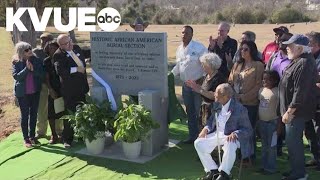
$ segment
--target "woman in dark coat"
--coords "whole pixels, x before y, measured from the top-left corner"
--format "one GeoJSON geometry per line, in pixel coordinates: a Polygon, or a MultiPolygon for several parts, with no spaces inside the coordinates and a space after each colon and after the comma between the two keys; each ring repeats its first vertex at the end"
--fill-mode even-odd
{"type": "Polygon", "coordinates": [[[26,42],[20,42],[15,45],[16,53],[13,59],[12,75],[14,79],[14,92],[18,102],[21,114],[21,127],[23,135],[24,141],[24,145],[28,148],[32,147],[32,145],[39,144],[35,137],[35,131],[37,119],[37,113],[39,101],[41,86],[42,79],[44,75],[42,63],[40,59],[36,58],[32,51],[31,45],[26,42]]]}
{"type": "Polygon", "coordinates": [[[58,142],[59,140],[58,136],[56,132],[56,120],[60,118],[61,117],[63,112],[57,113],[55,111],[54,104],[54,100],[60,97],[61,97],[60,86],[60,82],[59,77],[56,72],[54,67],[54,63],[52,57],[55,52],[59,47],[59,45],[54,41],[49,41],[44,48],[44,50],[48,56],[44,61],[44,65],[46,73],[46,83],[48,87],[49,91],[48,102],[48,115],[49,123],[51,130],[52,133],[51,138],[49,142],[50,144],[54,144],[58,142]]]}

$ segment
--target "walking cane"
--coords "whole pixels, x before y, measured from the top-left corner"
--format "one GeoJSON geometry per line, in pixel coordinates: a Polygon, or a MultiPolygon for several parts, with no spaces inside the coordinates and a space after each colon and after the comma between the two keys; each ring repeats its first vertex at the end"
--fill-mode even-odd
{"type": "Polygon", "coordinates": [[[218,119],[217,112],[215,112],[216,127],[217,138],[218,150],[219,164],[220,167],[221,163],[221,151],[220,153],[221,149],[219,141],[218,127],[219,125],[218,119]]]}

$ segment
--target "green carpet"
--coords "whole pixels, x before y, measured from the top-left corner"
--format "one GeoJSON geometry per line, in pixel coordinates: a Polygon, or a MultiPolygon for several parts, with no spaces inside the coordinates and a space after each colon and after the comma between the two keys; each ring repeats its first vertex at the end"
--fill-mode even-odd
{"type": "MultiPolygon", "coordinates": [[[[42,146],[30,149],[25,148],[22,143],[22,137],[21,133],[14,133],[0,143],[0,180],[18,180],[26,179],[49,180],[54,180],[71,179],[82,180],[95,179],[99,180],[104,179],[161,179],[188,179],[192,180],[202,176],[204,172],[201,164],[192,145],[179,144],[175,147],[163,153],[153,160],[145,164],[139,164],[122,161],[87,156],[76,154],[74,152],[85,146],[81,142],[77,143],[75,147],[67,151],[61,145],[48,145],[48,140],[41,139],[42,146]]],[[[280,179],[280,174],[276,174],[271,176],[263,176],[254,172],[259,168],[259,159],[255,163],[257,167],[248,168],[243,170],[242,175],[243,180],[258,180],[280,179]]],[[[179,139],[184,139],[187,135],[187,130],[186,125],[180,123],[180,121],[174,121],[170,126],[170,138],[179,139]]],[[[283,172],[287,167],[287,158],[286,151],[284,156],[278,159],[279,170],[283,172]]],[[[320,173],[308,169],[309,176],[311,180],[320,178],[320,173]]],[[[232,173],[237,177],[239,163],[237,161],[232,173]]],[[[306,157],[311,155],[307,152],[306,157]]]]}

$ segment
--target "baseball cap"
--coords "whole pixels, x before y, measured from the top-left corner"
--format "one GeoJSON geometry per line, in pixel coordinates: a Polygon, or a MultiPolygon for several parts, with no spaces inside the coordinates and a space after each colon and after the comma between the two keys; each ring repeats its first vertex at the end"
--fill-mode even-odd
{"type": "Polygon", "coordinates": [[[276,33],[278,32],[285,33],[289,33],[289,32],[288,28],[284,26],[280,26],[280,27],[275,28],[272,30],[276,33]]]}
{"type": "Polygon", "coordinates": [[[54,39],[52,34],[50,33],[43,33],[42,35],[41,33],[40,39],[44,38],[48,38],[49,40],[53,40],[54,39]]]}
{"type": "Polygon", "coordinates": [[[287,41],[282,42],[282,44],[292,44],[292,43],[300,45],[307,46],[309,42],[309,39],[305,36],[301,34],[296,34],[294,35],[287,41]]]}

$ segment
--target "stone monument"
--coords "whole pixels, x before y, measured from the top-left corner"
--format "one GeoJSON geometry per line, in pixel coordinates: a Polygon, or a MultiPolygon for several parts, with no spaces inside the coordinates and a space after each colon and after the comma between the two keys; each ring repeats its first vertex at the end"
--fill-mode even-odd
{"type": "MultiPolygon", "coordinates": [[[[167,73],[168,69],[167,60],[167,33],[128,32],[91,32],[90,36],[91,44],[91,63],[93,71],[109,84],[119,104],[119,95],[139,95],[139,103],[151,110],[152,116],[160,125],[160,128],[152,131],[151,135],[147,140],[143,142],[142,149],[142,155],[151,156],[157,153],[168,144],[168,123],[167,119],[168,99],[168,84],[167,73]]],[[[91,96],[99,100],[107,98],[105,91],[99,83],[94,81],[91,90],[91,96]]]]}

